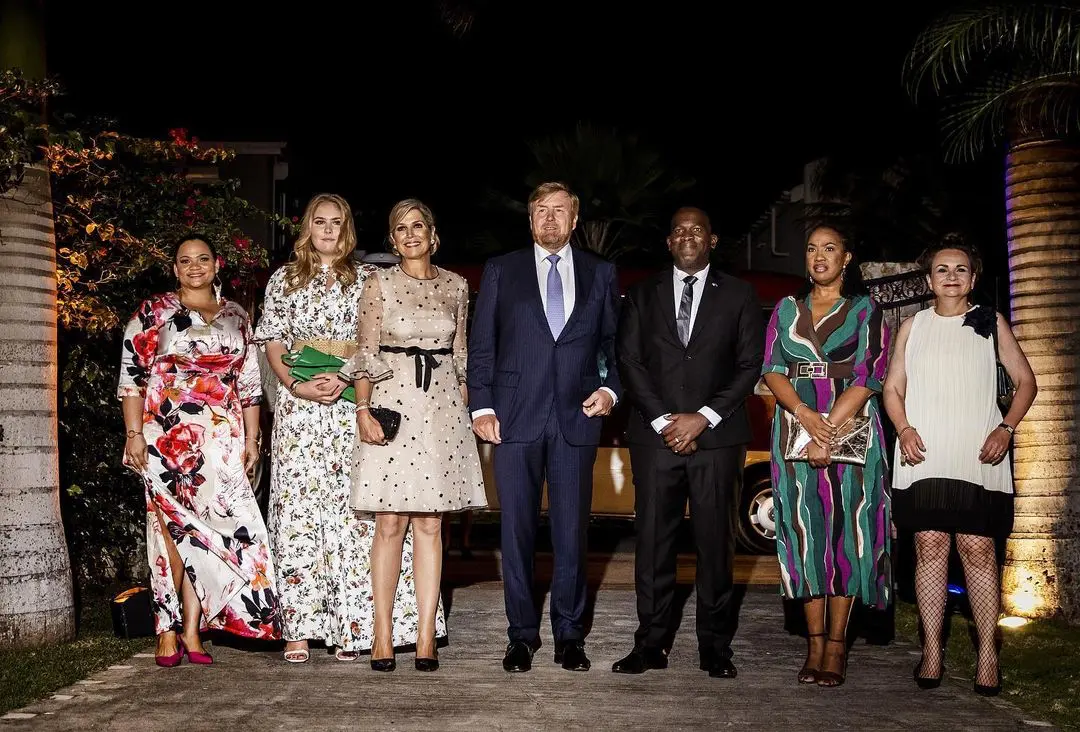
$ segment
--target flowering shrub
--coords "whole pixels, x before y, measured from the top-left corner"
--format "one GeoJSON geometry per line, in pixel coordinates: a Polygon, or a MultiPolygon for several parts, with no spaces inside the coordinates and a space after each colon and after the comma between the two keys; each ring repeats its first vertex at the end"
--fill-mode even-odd
{"type": "Polygon", "coordinates": [[[244,291],[257,279],[251,275],[267,265],[267,253],[240,230],[239,222],[262,217],[294,233],[295,223],[261,211],[239,195],[239,181],[190,176],[194,169],[210,169],[235,157],[232,151],[205,145],[182,129],[171,130],[166,139],[137,138],[116,131],[113,124],[76,125],[68,118],[46,125],[40,111],[61,91],[56,81],[30,82],[16,70],[0,71],[0,195],[15,195],[27,165],[42,165],[50,170],[56,240],[60,386],[60,473],[63,514],[76,577],[87,582],[145,573],[145,554],[140,548],[145,525],[145,505],[141,482],[121,465],[124,432],[119,403],[115,397],[122,329],[145,296],[175,287],[169,249],[180,236],[196,231],[211,240],[222,260],[226,291],[244,291]]]}

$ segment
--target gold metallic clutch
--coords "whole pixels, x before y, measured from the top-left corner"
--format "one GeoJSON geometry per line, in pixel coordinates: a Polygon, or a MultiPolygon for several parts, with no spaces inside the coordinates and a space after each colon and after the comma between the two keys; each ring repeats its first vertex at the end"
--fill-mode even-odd
{"type": "MultiPolygon", "coordinates": [[[[870,417],[864,414],[851,417],[839,428],[830,449],[830,458],[832,462],[865,465],[871,437],[872,426],[870,417]]],[[[793,414],[785,410],[782,414],[786,424],[787,437],[784,454],[784,459],[788,461],[808,461],[807,449],[812,440],[810,435],[793,414]]]]}

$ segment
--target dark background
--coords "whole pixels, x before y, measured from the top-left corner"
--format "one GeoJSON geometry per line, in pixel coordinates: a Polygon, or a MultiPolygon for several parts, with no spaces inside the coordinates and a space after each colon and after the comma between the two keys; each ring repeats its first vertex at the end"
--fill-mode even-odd
{"type": "Polygon", "coordinates": [[[667,168],[698,180],[685,199],[708,208],[721,235],[739,236],[781,191],[800,182],[804,163],[823,154],[888,156],[897,150],[938,150],[933,109],[916,109],[901,87],[901,65],[915,35],[942,4],[827,3],[780,5],[773,3],[722,4],[673,0],[636,6],[623,2],[462,2],[479,10],[470,32],[459,38],[441,18],[439,0],[403,0],[318,9],[314,4],[231,3],[219,1],[152,6],[114,3],[65,3],[50,6],[47,22],[49,67],[67,85],[66,109],[114,116],[122,130],[157,137],[178,126],[205,140],[279,140],[288,142],[290,199],[302,206],[312,192],[327,190],[343,193],[361,214],[359,224],[372,236],[381,236],[382,218],[395,200],[419,196],[435,209],[445,242],[472,226],[477,196],[490,185],[524,199],[523,179],[532,164],[526,139],[571,131],[580,119],[640,134],[644,142],[663,151],[667,168]]]}

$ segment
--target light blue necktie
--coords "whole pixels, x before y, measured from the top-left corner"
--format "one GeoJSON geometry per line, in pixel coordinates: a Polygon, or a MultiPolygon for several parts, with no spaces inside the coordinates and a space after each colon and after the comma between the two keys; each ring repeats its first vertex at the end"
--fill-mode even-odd
{"type": "Polygon", "coordinates": [[[558,338],[565,324],[565,318],[562,281],[557,266],[560,259],[559,255],[553,254],[545,258],[551,265],[547,276],[546,289],[546,314],[550,329],[554,338],[558,338]]]}

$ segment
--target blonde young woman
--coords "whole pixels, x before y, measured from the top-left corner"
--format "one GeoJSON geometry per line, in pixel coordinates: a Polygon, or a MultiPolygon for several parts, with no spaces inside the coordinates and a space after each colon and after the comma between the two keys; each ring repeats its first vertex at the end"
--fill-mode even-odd
{"type": "MultiPolygon", "coordinates": [[[[341,196],[321,193],[312,198],[305,211],[291,261],[272,275],[267,286],[264,312],[256,330],[256,339],[264,345],[267,359],[280,383],[273,424],[270,501],[268,522],[278,577],[287,661],[300,664],[310,659],[310,641],[324,641],[340,661],[351,661],[372,645],[373,613],[369,560],[374,532],[374,520],[354,515],[349,506],[350,474],[355,432],[354,405],[340,397],[348,384],[333,374],[324,374],[307,382],[297,382],[281,359],[284,354],[308,346],[346,359],[354,354],[358,306],[365,279],[376,270],[371,266],[356,267],[351,257],[357,240],[350,206],[341,196]]],[[[405,536],[395,602],[397,621],[387,639],[400,646],[416,642],[416,600],[411,571],[411,536],[405,536]]]]}
{"type": "Polygon", "coordinates": [[[403,540],[410,523],[415,529],[415,572],[418,608],[415,668],[420,671],[437,670],[436,638],[442,616],[439,598],[442,562],[441,522],[443,513],[486,506],[483,478],[467,408],[466,378],[468,286],[462,277],[435,266],[430,257],[438,249],[439,239],[430,208],[413,198],[396,203],[389,216],[389,238],[402,263],[371,275],[364,284],[358,327],[358,351],[341,371],[356,381],[356,422],[361,442],[357,445],[351,503],[356,510],[376,512],[376,536],[372,559],[376,627],[370,667],[377,671],[392,671],[396,666],[390,641],[392,624],[403,621],[392,602],[399,579],[403,540]],[[373,406],[395,409],[401,416],[399,432],[391,441],[369,409],[373,406]]]}

